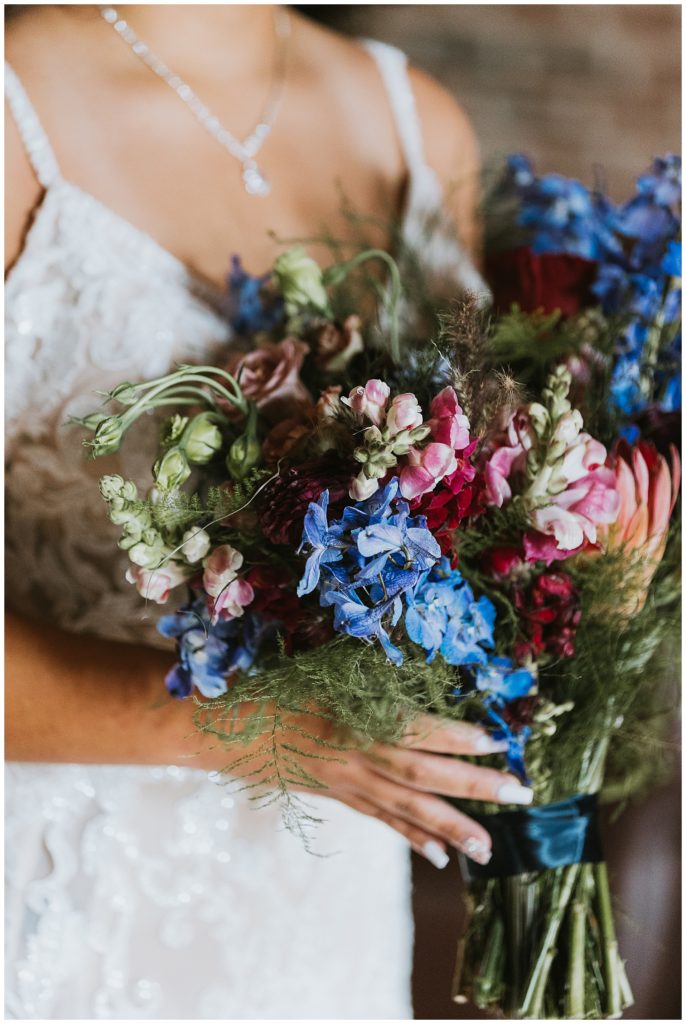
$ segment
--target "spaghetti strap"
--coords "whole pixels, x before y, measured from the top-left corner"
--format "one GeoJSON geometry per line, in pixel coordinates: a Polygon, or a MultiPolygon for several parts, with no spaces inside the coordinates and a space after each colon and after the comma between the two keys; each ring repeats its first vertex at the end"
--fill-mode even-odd
{"type": "Polygon", "coordinates": [[[39,183],[47,189],[60,178],[59,166],[47,136],[18,76],[6,61],[5,66],[5,94],[12,115],[39,183]]]}
{"type": "Polygon", "coordinates": [[[385,85],[398,134],[408,170],[411,178],[418,178],[429,169],[425,159],[421,126],[408,70],[407,58],[404,52],[389,44],[377,40],[364,38],[359,40],[375,60],[385,85]]]}

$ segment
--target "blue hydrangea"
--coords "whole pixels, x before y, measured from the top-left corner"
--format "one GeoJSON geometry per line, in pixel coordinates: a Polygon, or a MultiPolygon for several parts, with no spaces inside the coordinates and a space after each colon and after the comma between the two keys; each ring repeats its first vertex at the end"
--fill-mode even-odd
{"type": "Polygon", "coordinates": [[[176,640],[179,660],[166,677],[166,687],[173,696],[181,698],[188,696],[194,686],[204,697],[213,698],[225,693],[228,687],[227,678],[233,671],[250,671],[267,632],[276,631],[273,624],[265,625],[259,617],[246,611],[242,617],[212,625],[205,598],[199,597],[175,613],[163,617],[156,626],[162,635],[176,640]]]}

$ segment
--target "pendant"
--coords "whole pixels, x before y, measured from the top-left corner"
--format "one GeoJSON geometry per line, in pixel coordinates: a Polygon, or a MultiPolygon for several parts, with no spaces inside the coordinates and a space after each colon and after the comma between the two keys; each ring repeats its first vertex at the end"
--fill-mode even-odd
{"type": "Polygon", "coordinates": [[[271,185],[261,171],[254,160],[246,160],[243,164],[242,176],[246,192],[250,194],[264,197],[270,194],[271,190],[271,185]]]}

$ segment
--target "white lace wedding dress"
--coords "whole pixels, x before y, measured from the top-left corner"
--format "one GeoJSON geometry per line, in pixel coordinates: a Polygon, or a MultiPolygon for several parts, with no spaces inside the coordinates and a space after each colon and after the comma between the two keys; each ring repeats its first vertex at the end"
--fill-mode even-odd
{"type": "MultiPolygon", "coordinates": [[[[333,856],[314,858],[281,826],[278,810],[256,811],[205,773],[187,766],[145,767],[9,764],[6,772],[7,962],[7,1016],[20,1019],[411,1018],[410,981],[412,937],[409,860],[405,841],[384,826],[323,797],[318,802],[325,821],[316,848],[333,856]]],[[[95,465],[83,458],[79,431],[64,426],[69,416],[92,410],[95,390],[164,373],[177,361],[209,360],[229,342],[229,329],[218,311],[218,296],[150,237],[62,177],[48,141],[16,75],[6,67],[8,101],[45,194],[6,286],[7,566],[9,604],[18,611],[52,619],[65,629],[117,640],[163,644],[134,589],[123,580],[126,561],[116,547],[117,531],[106,519],[96,480],[105,471],[145,479],[151,447],[126,445],[123,457],[95,465]]],[[[411,236],[441,201],[439,184],[422,157],[421,135],[403,54],[380,43],[367,43],[380,67],[412,175],[404,229],[411,236]]],[[[433,254],[469,287],[483,286],[477,272],[454,244],[433,254]]]]}

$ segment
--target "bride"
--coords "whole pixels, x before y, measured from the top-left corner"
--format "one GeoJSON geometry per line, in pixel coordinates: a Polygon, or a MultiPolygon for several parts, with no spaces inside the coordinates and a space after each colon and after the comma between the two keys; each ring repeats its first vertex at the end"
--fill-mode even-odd
{"type": "MultiPolygon", "coordinates": [[[[129,584],[95,484],[102,471],[142,476],[151,450],[146,444],[97,469],[81,457],[78,432],[63,426],[69,417],[91,410],[94,389],[164,373],[178,360],[210,361],[231,339],[219,307],[232,252],[255,274],[272,264],[279,238],[350,237],[351,227],[340,211],[338,184],[357,211],[373,212],[379,223],[401,213],[408,235],[441,204],[459,239],[433,255],[465,287],[479,287],[475,214],[477,150],[471,126],[453,99],[391,47],[342,38],[285,9],[267,5],[129,5],[119,11],[83,5],[20,8],[7,26],[6,342],[8,606],[7,630],[7,1016],[18,1018],[408,1018],[412,936],[408,845],[442,868],[452,847],[484,863],[491,847],[488,832],[440,798],[443,794],[527,804],[532,794],[508,775],[440,754],[485,754],[495,746],[481,730],[461,724],[416,725],[400,744],[315,763],[328,797],[316,799],[324,824],[314,857],[280,826],[279,810],[252,811],[243,797],[216,781],[226,757],[193,732],[191,702],[166,699],[162,681],[172,659],[129,584]],[[451,179],[464,186],[444,200],[451,179]],[[241,144],[262,123],[249,147],[241,144]]],[[[325,261],[327,250],[312,243],[309,254],[325,261]]]]}

